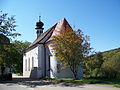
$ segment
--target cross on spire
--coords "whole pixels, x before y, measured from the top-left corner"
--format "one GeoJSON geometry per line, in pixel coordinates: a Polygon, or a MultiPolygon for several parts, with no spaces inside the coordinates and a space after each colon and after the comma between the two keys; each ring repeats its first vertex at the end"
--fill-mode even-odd
{"type": "Polygon", "coordinates": [[[41,22],[41,16],[39,16],[39,22],[41,22]]]}

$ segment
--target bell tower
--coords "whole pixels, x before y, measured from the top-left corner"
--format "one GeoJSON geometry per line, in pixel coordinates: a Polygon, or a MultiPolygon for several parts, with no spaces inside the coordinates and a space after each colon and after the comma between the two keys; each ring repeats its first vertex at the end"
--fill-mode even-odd
{"type": "Polygon", "coordinates": [[[43,32],[44,27],[43,29],[44,24],[45,23],[41,22],[41,16],[39,16],[39,22],[36,23],[36,27],[35,30],[36,28],[37,39],[43,32]]]}

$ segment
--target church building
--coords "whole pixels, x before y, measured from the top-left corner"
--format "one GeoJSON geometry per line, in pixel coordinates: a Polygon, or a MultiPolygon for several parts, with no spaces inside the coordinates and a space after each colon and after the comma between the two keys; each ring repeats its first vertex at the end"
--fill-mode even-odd
{"type": "MultiPolygon", "coordinates": [[[[51,37],[57,33],[61,30],[65,30],[67,28],[65,27],[70,27],[71,29],[71,27],[65,18],[61,20],[54,25],[43,33],[43,28],[44,24],[40,19],[36,24],[36,32],[37,36],[36,40],[32,43],[30,45],[26,50],[26,51],[23,56],[23,76],[27,76],[33,78],[41,78],[45,77],[54,78],[73,78],[74,76],[70,69],[68,68],[66,68],[60,69],[61,66],[59,61],[56,59],[54,51],[52,49],[48,43],[50,43],[50,41],[51,37]]],[[[78,72],[78,78],[81,78],[83,75],[83,70],[81,66],[80,65],[78,72]]]]}

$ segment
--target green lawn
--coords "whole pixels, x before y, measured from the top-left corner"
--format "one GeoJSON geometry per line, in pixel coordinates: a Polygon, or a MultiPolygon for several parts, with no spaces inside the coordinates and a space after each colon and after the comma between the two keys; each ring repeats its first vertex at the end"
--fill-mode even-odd
{"type": "Polygon", "coordinates": [[[87,84],[107,84],[112,85],[116,87],[119,87],[120,89],[120,79],[112,79],[98,78],[91,78],[77,79],[54,79],[46,78],[43,80],[47,80],[57,82],[61,82],[74,83],[87,84]]]}

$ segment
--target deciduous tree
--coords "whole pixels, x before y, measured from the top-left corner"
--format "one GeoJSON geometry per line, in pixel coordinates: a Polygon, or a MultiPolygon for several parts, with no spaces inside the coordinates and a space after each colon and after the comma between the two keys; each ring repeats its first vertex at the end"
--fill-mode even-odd
{"type": "Polygon", "coordinates": [[[20,72],[18,73],[22,72],[23,62],[23,55],[25,51],[25,50],[30,44],[31,43],[27,41],[25,42],[14,40],[16,41],[13,41],[9,47],[6,52],[6,55],[4,59],[5,59],[5,66],[12,68],[17,72],[20,72]]]}
{"type": "Polygon", "coordinates": [[[72,71],[75,78],[77,78],[77,75],[78,69],[85,58],[89,54],[90,50],[90,43],[88,43],[89,38],[88,36],[84,36],[84,35],[80,29],[77,30],[79,31],[74,31],[74,30],[68,27],[64,30],[59,31],[61,32],[57,32],[60,33],[52,37],[52,42],[51,47],[52,45],[54,52],[55,50],[55,54],[57,58],[64,66],[69,67],[71,71],[72,71]]]}
{"type": "Polygon", "coordinates": [[[9,17],[7,13],[2,13],[2,11],[0,11],[0,64],[4,65],[5,64],[5,60],[6,56],[7,53],[10,48],[11,44],[10,46],[10,39],[16,37],[16,36],[20,36],[21,34],[14,32],[16,31],[15,26],[16,28],[16,22],[14,18],[14,16],[9,17]]]}
{"type": "Polygon", "coordinates": [[[6,13],[2,13],[2,10],[0,13],[0,34],[2,34],[8,37],[8,36],[11,37],[9,36],[14,37],[21,35],[20,34],[15,32],[16,31],[15,26],[16,28],[16,21],[14,17],[15,16],[8,17],[8,14],[6,13]]]}

